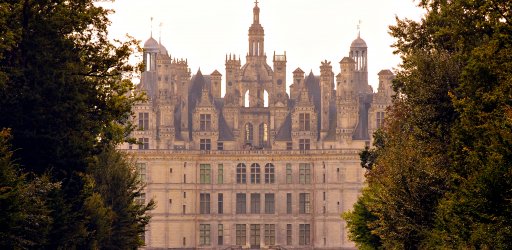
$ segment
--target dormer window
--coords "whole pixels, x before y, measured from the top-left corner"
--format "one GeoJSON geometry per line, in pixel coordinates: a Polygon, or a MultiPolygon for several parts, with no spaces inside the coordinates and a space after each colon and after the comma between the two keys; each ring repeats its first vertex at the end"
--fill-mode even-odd
{"type": "Polygon", "coordinates": [[[211,114],[200,114],[200,131],[210,131],[211,129],[211,114]]]}
{"type": "Polygon", "coordinates": [[[299,130],[302,131],[310,131],[310,114],[308,113],[299,113],[299,130]]]}

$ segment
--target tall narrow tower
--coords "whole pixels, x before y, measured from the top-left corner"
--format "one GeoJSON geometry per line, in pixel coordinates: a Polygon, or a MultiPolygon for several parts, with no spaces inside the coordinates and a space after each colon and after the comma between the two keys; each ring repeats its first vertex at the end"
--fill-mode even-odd
{"type": "Polygon", "coordinates": [[[358,36],[352,43],[350,49],[350,58],[354,60],[355,62],[354,78],[354,82],[356,94],[363,93],[367,92],[368,87],[368,71],[367,66],[368,62],[367,57],[367,52],[368,48],[365,41],[361,38],[359,33],[358,36]]]}
{"type": "Polygon", "coordinates": [[[258,1],[256,1],[253,10],[253,22],[249,29],[249,48],[248,52],[247,61],[254,60],[261,60],[265,56],[264,47],[264,30],[259,21],[259,17],[260,9],[258,6],[258,1]]]}

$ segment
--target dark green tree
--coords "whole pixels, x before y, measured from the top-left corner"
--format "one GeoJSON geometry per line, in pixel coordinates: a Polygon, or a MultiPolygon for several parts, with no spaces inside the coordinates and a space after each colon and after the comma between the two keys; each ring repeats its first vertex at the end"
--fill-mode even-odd
{"type": "Polygon", "coordinates": [[[112,147],[126,139],[132,127],[129,121],[132,105],[141,98],[130,94],[133,89],[132,83],[126,79],[136,68],[127,63],[129,56],[138,49],[138,42],[132,39],[126,42],[110,41],[107,36],[108,17],[109,11],[97,6],[94,0],[23,0],[19,1],[1,0],[0,5],[0,82],[0,127],[10,128],[13,136],[14,159],[27,171],[38,175],[49,173],[52,181],[61,183],[61,188],[48,193],[47,198],[50,216],[53,220],[46,239],[40,241],[38,248],[59,249],[94,248],[94,242],[101,242],[104,238],[99,232],[109,233],[108,227],[110,218],[109,206],[103,194],[97,192],[87,169],[91,161],[107,147],[112,147]],[[90,210],[100,204],[97,211],[90,210]]]}
{"type": "Polygon", "coordinates": [[[418,4],[427,11],[421,21],[397,20],[397,24],[391,28],[391,34],[398,39],[395,46],[403,61],[394,85],[397,95],[383,131],[385,140],[382,146],[371,149],[365,154],[365,165],[372,166],[367,178],[368,187],[362,194],[373,198],[366,205],[368,211],[379,219],[367,224],[380,237],[387,248],[415,249],[420,248],[442,248],[455,249],[492,248],[505,249],[512,245],[511,162],[511,147],[512,53],[512,9],[509,1],[499,0],[478,1],[464,0],[422,0],[418,4]]]}

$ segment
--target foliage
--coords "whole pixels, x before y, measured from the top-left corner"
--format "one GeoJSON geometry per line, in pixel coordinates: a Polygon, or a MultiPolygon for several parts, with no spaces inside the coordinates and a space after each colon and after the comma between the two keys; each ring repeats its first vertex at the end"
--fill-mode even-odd
{"type": "MultiPolygon", "coordinates": [[[[41,223],[41,238],[31,243],[34,248],[61,249],[97,248],[112,239],[108,238],[123,230],[140,232],[147,223],[146,207],[132,205],[131,192],[139,192],[132,183],[122,186],[108,188],[108,192],[123,192],[123,202],[111,202],[112,194],[101,192],[96,180],[89,168],[96,158],[126,139],[133,127],[130,121],[132,104],[141,100],[140,96],[132,95],[133,85],[127,78],[137,69],[128,63],[129,56],[139,49],[137,41],[132,38],[125,42],[109,40],[107,32],[109,11],[95,5],[93,0],[24,0],[20,1],[0,0],[0,95],[0,127],[11,128],[13,157],[24,169],[24,173],[35,173],[33,185],[49,186],[42,194],[45,198],[40,207],[46,214],[48,222],[41,223]],[[50,188],[52,182],[61,184],[60,188],[50,188]],[[119,214],[124,208],[128,211],[126,215],[119,214]]],[[[139,242],[133,240],[124,242],[126,248],[136,248],[139,242]]],[[[25,191],[21,189],[12,195],[16,197],[30,191],[30,184],[25,191]]],[[[120,164],[119,171],[126,167],[120,157],[116,163],[120,164]]],[[[32,175],[19,174],[22,179],[32,175]]]]}
{"type": "MultiPolygon", "coordinates": [[[[364,204],[371,215],[366,223],[371,231],[381,238],[383,246],[387,248],[411,249],[424,248],[442,248],[455,249],[492,248],[505,249],[512,245],[512,180],[511,175],[512,123],[512,10],[508,1],[500,0],[477,1],[465,0],[423,0],[418,4],[428,12],[421,21],[397,20],[397,24],[391,28],[391,34],[397,38],[395,46],[403,61],[393,88],[397,93],[393,106],[387,115],[385,128],[377,138],[382,141],[377,146],[362,153],[362,165],[370,170],[367,176],[368,188],[364,190],[360,201],[371,199],[364,204]]],[[[349,222],[352,231],[359,225],[349,222]]],[[[359,235],[351,235],[355,240],[359,235]]]]}
{"type": "Polygon", "coordinates": [[[12,159],[12,153],[9,142],[10,138],[9,131],[4,129],[0,133],[0,245],[3,248],[16,249],[28,248],[44,244],[52,222],[46,198],[48,193],[59,188],[58,183],[51,183],[47,176],[31,178],[26,174],[21,173],[19,166],[12,159]]]}

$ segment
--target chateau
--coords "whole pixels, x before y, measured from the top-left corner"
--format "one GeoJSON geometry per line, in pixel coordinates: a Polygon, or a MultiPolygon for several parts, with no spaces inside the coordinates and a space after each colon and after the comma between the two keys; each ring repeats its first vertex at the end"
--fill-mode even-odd
{"type": "Polygon", "coordinates": [[[148,101],[134,106],[136,130],[132,135],[140,143],[121,147],[136,157],[139,175],[147,184],[141,203],[153,198],[157,203],[145,236],[146,249],[351,249],[356,247],[348,240],[346,224],[341,218],[342,213],[351,209],[361,190],[364,179],[364,170],[360,167],[359,153],[371,140],[371,135],[382,125],[386,109],[391,104],[393,72],[383,69],[378,75],[378,90],[374,93],[368,82],[368,49],[365,41],[358,36],[350,46],[350,54],[340,60],[339,74],[335,76],[330,61],[320,62],[320,75],[306,74],[299,68],[294,71],[291,85],[286,80],[287,57],[285,53],[272,55],[272,66],[267,63],[264,42],[264,31],[259,19],[260,9],[256,1],[253,11],[253,21],[248,33],[248,52],[244,63],[232,55],[226,55],[224,76],[217,70],[207,75],[199,71],[192,75],[186,60],[178,60],[171,57],[164,46],[151,37],[144,44],[143,52],[145,68],[138,88],[147,94],[148,101]],[[221,96],[221,84],[225,84],[225,95],[221,96]]]}

